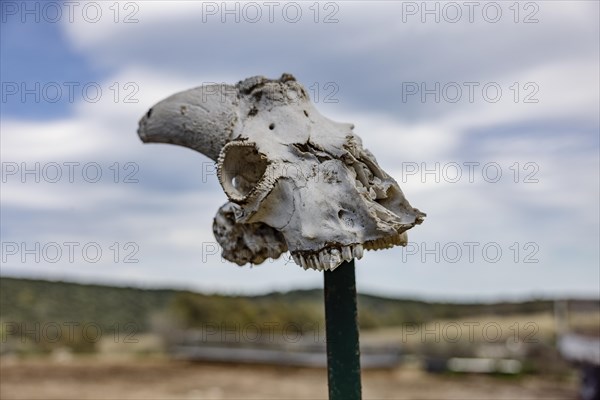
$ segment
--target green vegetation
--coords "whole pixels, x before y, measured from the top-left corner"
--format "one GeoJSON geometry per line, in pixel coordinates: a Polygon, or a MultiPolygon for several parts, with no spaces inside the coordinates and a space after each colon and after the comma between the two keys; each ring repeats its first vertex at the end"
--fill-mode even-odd
{"type": "MultiPolygon", "coordinates": [[[[134,331],[140,333],[169,329],[196,328],[208,325],[233,327],[251,323],[260,326],[269,324],[281,327],[292,324],[298,330],[310,330],[323,326],[323,292],[319,290],[302,290],[256,296],[237,296],[207,295],[185,291],[130,288],[10,278],[4,277],[0,279],[0,332],[2,341],[6,342],[7,336],[19,337],[37,335],[41,329],[43,338],[52,337],[51,333],[43,332],[44,328],[57,323],[64,334],[71,323],[75,328],[75,336],[81,337],[80,330],[91,324],[105,335],[134,331]],[[35,328],[38,323],[42,328],[35,328]]],[[[399,326],[405,323],[420,324],[433,320],[461,318],[480,315],[499,316],[553,312],[553,302],[549,300],[528,301],[519,303],[467,304],[446,303],[384,298],[370,295],[359,295],[359,321],[362,329],[399,326]]],[[[91,341],[82,339],[81,343],[69,343],[76,350],[87,350],[91,341]]],[[[588,302],[597,306],[597,300],[588,302]]]]}
{"type": "MultiPolygon", "coordinates": [[[[301,290],[256,296],[235,296],[207,295],[186,291],[147,289],[93,285],[10,278],[0,278],[0,308],[2,321],[36,322],[65,321],[92,322],[107,330],[115,324],[134,323],[142,333],[151,329],[152,316],[160,313],[167,314],[180,324],[191,327],[209,323],[229,323],[233,324],[256,323],[293,323],[298,325],[318,323],[323,320],[323,294],[321,290],[301,290]]],[[[359,309],[361,327],[369,329],[410,323],[419,324],[435,319],[447,319],[478,315],[503,315],[553,312],[553,303],[549,300],[530,301],[519,303],[470,304],[443,303],[387,298],[368,295],[359,295],[359,309]]]]}
{"type": "Polygon", "coordinates": [[[4,321],[28,322],[33,323],[75,321],[82,323],[95,323],[103,329],[108,329],[116,323],[135,323],[143,332],[150,328],[148,316],[154,311],[165,308],[177,292],[170,290],[146,290],[126,287],[122,288],[116,287],[35,280],[17,279],[2,277],[0,281],[0,318],[4,321]]]}

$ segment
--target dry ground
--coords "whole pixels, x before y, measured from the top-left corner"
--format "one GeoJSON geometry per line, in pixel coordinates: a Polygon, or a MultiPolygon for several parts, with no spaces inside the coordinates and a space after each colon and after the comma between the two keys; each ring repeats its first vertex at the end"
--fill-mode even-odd
{"type": "MultiPolygon", "coordinates": [[[[37,359],[25,360],[3,357],[0,361],[0,396],[1,400],[16,399],[287,399],[327,399],[326,370],[316,369],[237,365],[197,364],[156,359],[125,360],[83,359],[56,361],[49,359],[37,359]]],[[[484,376],[445,376],[431,375],[409,366],[403,366],[392,371],[363,371],[363,392],[366,399],[576,399],[577,383],[574,379],[560,380],[539,377],[503,378],[484,376]]]]}

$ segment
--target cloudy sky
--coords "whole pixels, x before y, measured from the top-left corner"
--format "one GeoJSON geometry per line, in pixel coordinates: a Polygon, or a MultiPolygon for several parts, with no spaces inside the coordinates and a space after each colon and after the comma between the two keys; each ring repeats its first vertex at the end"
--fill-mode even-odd
{"type": "Polygon", "coordinates": [[[212,234],[212,217],[226,199],[217,181],[211,160],[186,148],[168,145],[142,145],[136,133],[138,119],[154,103],[175,92],[208,83],[233,83],[255,74],[275,78],[288,71],[304,84],[320,112],[333,119],[351,123],[384,169],[398,181],[411,204],[427,213],[426,221],[409,232],[409,247],[368,253],[356,264],[359,291],[389,296],[457,300],[600,295],[599,244],[599,3],[594,1],[464,2],[198,2],[2,2],[1,32],[2,275],[160,287],[183,287],[212,292],[251,293],[322,286],[322,272],[301,270],[288,256],[253,267],[240,267],[222,260],[212,234]]]}

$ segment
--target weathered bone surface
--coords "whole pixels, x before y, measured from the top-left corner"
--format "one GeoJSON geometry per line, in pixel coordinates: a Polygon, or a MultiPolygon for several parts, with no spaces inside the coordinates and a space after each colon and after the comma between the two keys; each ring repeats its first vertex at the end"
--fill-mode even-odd
{"type": "Polygon", "coordinates": [[[156,104],[140,121],[138,133],[142,141],[178,144],[199,151],[216,161],[219,180],[230,201],[220,209],[214,221],[213,230],[217,240],[223,249],[223,257],[240,265],[247,263],[259,264],[269,257],[276,258],[289,249],[296,263],[306,269],[333,270],[345,260],[362,257],[364,250],[376,250],[407,244],[406,230],[423,221],[425,214],[410,206],[396,181],[380,168],[374,156],[362,146],[362,141],[353,131],[353,125],[335,122],[324,117],[313,107],[305,90],[291,75],[284,74],[279,80],[272,80],[262,77],[252,77],[233,85],[209,85],[178,93],[156,104]]]}
{"type": "Polygon", "coordinates": [[[284,237],[280,232],[262,222],[245,224],[236,223],[236,214],[239,214],[240,210],[239,206],[233,203],[228,202],[219,209],[213,223],[213,232],[217,240],[223,249],[222,254],[225,259],[232,261],[241,266],[247,263],[259,264],[263,262],[268,258],[278,258],[282,253],[287,251],[287,246],[284,237]]]}

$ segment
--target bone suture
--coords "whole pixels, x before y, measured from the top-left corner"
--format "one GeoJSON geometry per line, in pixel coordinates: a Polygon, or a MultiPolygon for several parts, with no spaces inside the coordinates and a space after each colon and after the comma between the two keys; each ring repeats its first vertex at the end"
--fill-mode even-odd
{"type": "Polygon", "coordinates": [[[260,76],[248,78],[233,85],[206,85],[175,94],[152,107],[140,121],[138,133],[143,142],[171,143],[191,148],[204,154],[216,162],[219,181],[229,201],[219,209],[213,224],[213,232],[223,250],[222,257],[239,265],[263,263],[267,258],[277,258],[289,250],[296,264],[306,269],[333,270],[343,262],[362,257],[364,250],[379,250],[407,244],[407,230],[423,221],[425,214],[410,205],[396,181],[380,168],[374,156],[363,147],[360,137],[354,133],[352,124],[335,122],[321,115],[311,103],[306,90],[290,74],[283,74],[280,79],[273,80],[260,76]]]}

